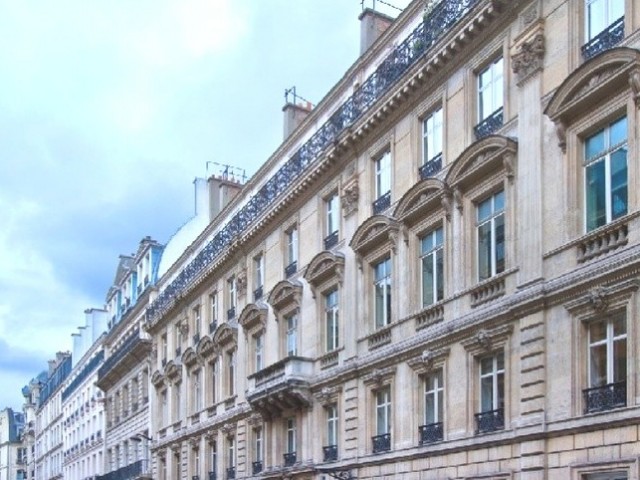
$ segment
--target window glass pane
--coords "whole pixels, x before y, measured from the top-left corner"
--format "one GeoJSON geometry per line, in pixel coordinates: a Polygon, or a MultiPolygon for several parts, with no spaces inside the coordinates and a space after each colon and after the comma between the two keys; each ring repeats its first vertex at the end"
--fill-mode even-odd
{"type": "Polygon", "coordinates": [[[624,16],[624,0],[609,0],[609,23],[613,23],[619,18],[624,16]]]}
{"type": "Polygon", "coordinates": [[[502,353],[500,353],[496,355],[497,361],[497,370],[502,371],[504,370],[504,354],[502,353]]]}
{"type": "Polygon", "coordinates": [[[433,304],[435,302],[434,295],[434,260],[435,260],[433,255],[428,255],[422,259],[423,269],[422,267],[423,275],[422,283],[423,285],[423,305],[425,306],[433,304]]]}
{"type": "Polygon", "coordinates": [[[606,17],[606,4],[608,0],[596,0],[588,2],[587,11],[587,40],[591,39],[603,30],[607,24],[606,17]]]}
{"type": "Polygon", "coordinates": [[[435,235],[436,239],[435,242],[437,246],[441,246],[443,243],[443,230],[442,228],[438,228],[437,230],[436,228],[435,235]]]}
{"type": "Polygon", "coordinates": [[[615,219],[627,213],[627,148],[625,145],[611,154],[611,197],[612,219],[615,219]]]}
{"type": "Polygon", "coordinates": [[[478,228],[478,271],[479,279],[482,280],[489,278],[491,275],[491,227],[490,223],[486,223],[478,228]]]}
{"type": "Polygon", "coordinates": [[[493,410],[493,379],[490,375],[490,377],[481,378],[481,411],[488,411],[493,410]]]}
{"type": "Polygon", "coordinates": [[[384,314],[385,311],[384,306],[384,285],[380,283],[376,284],[375,291],[375,313],[376,327],[381,327],[385,325],[384,314]]]}
{"type": "Polygon", "coordinates": [[[627,140],[627,136],[627,119],[628,118],[624,117],[610,124],[610,146],[614,146],[627,140]]]}
{"type": "Polygon", "coordinates": [[[479,222],[481,222],[489,218],[492,212],[492,200],[493,199],[489,198],[478,204],[477,211],[477,218],[479,222]]]}
{"type": "Polygon", "coordinates": [[[587,139],[585,143],[585,154],[586,160],[590,160],[598,156],[604,152],[605,148],[605,137],[604,130],[602,130],[587,139]]]}
{"type": "Polygon", "coordinates": [[[626,333],[626,317],[624,316],[619,316],[612,320],[613,326],[613,332],[614,336],[618,336],[623,335],[626,333]]]}
{"type": "Polygon", "coordinates": [[[602,160],[589,165],[586,169],[586,174],[585,178],[586,184],[585,188],[586,192],[586,216],[587,230],[591,230],[603,225],[606,223],[606,204],[605,181],[605,162],[602,160]]]}
{"type": "Polygon", "coordinates": [[[606,337],[606,332],[607,328],[606,326],[606,322],[600,321],[598,322],[591,322],[589,325],[589,336],[591,344],[604,340],[606,337]]]}
{"type": "Polygon", "coordinates": [[[436,406],[435,401],[436,403],[436,399],[433,392],[425,396],[425,417],[424,421],[426,425],[427,424],[434,423],[438,421],[437,417],[436,406]]]}
{"type": "Polygon", "coordinates": [[[499,408],[504,408],[504,374],[501,373],[497,375],[497,402],[495,402],[493,407],[494,409],[499,408]]]}
{"type": "Polygon", "coordinates": [[[590,349],[590,386],[593,387],[601,386],[607,384],[606,357],[606,344],[601,344],[596,346],[592,346],[590,349]]]}
{"type": "Polygon", "coordinates": [[[436,294],[437,296],[436,301],[442,300],[444,297],[444,277],[443,254],[443,249],[437,251],[436,256],[436,294]]]}
{"type": "Polygon", "coordinates": [[[505,242],[504,213],[495,218],[495,258],[496,264],[495,269],[495,273],[499,273],[504,271],[505,265],[505,242]]]}
{"type": "Polygon", "coordinates": [[[481,370],[481,374],[483,375],[491,373],[493,370],[493,357],[485,357],[487,358],[482,358],[480,362],[481,370]]]}
{"type": "Polygon", "coordinates": [[[493,210],[494,212],[498,212],[504,209],[504,191],[501,191],[496,193],[493,197],[494,201],[494,206],[493,210]]]}
{"type": "Polygon", "coordinates": [[[623,338],[614,342],[613,349],[614,347],[613,357],[614,355],[613,374],[613,382],[617,382],[626,381],[627,373],[627,362],[626,339],[623,338]]]}

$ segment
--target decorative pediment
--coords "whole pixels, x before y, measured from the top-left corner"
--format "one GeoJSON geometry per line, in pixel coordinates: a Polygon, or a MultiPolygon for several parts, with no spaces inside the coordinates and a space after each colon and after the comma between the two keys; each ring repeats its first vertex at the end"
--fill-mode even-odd
{"type": "Polygon", "coordinates": [[[213,341],[211,337],[207,335],[203,335],[199,341],[196,347],[196,352],[200,357],[205,358],[209,358],[215,354],[215,346],[213,341]]]}
{"type": "Polygon", "coordinates": [[[314,392],[313,395],[320,404],[326,406],[331,404],[336,403],[342,390],[342,386],[333,386],[331,387],[324,387],[319,391],[314,392]]]}
{"type": "Polygon", "coordinates": [[[213,344],[223,348],[228,345],[237,344],[237,327],[233,327],[226,323],[222,323],[216,330],[213,337],[213,344]]]}
{"type": "Polygon", "coordinates": [[[450,350],[449,348],[440,348],[438,349],[426,349],[417,356],[410,359],[407,362],[412,369],[421,375],[429,373],[436,368],[440,367],[448,355],[450,350]]]}
{"type": "Polygon", "coordinates": [[[579,319],[589,319],[593,317],[599,317],[607,312],[623,308],[627,304],[632,293],[636,292],[640,287],[640,280],[633,278],[606,285],[599,284],[581,288],[579,296],[575,297],[564,305],[566,309],[579,319]]]}
{"type": "Polygon", "coordinates": [[[157,388],[161,387],[164,383],[165,378],[163,374],[158,370],[157,370],[152,374],[151,379],[151,383],[157,388]]]}
{"type": "Polygon", "coordinates": [[[268,308],[263,302],[259,302],[257,303],[251,303],[245,306],[238,319],[238,323],[242,326],[245,331],[250,331],[258,327],[264,328],[267,320],[268,308]]]}
{"type": "Polygon", "coordinates": [[[343,255],[339,253],[334,253],[327,251],[322,251],[313,258],[308,266],[304,275],[305,280],[313,287],[317,287],[331,278],[335,278],[341,285],[343,278],[345,260],[343,255]]]}
{"type": "Polygon", "coordinates": [[[389,366],[391,367],[376,368],[371,371],[363,376],[363,381],[365,385],[375,388],[379,388],[390,383],[391,380],[395,374],[396,370],[396,366],[389,366]]]}
{"type": "Polygon", "coordinates": [[[394,213],[394,217],[399,221],[408,225],[413,225],[420,219],[425,217],[435,210],[445,207],[446,212],[446,204],[443,200],[448,193],[448,189],[445,183],[435,178],[428,178],[419,182],[410,189],[401,199],[394,213]]]}
{"type": "Polygon", "coordinates": [[[606,51],[594,57],[572,72],[558,88],[546,108],[545,113],[556,125],[556,129],[560,146],[564,152],[566,145],[565,132],[572,119],[584,113],[592,110],[594,105],[621,92],[630,89],[636,106],[640,106],[640,51],[626,47],[618,47],[606,51]]]}
{"type": "Polygon", "coordinates": [[[470,337],[461,342],[465,349],[475,355],[489,353],[504,346],[507,342],[513,331],[513,324],[499,326],[493,329],[479,329],[470,337]]]}
{"type": "Polygon", "coordinates": [[[302,296],[302,284],[297,281],[282,280],[276,284],[270,293],[267,301],[277,313],[278,312],[291,305],[299,306],[302,296]]]}
{"type": "Polygon", "coordinates": [[[350,247],[360,256],[365,256],[381,247],[393,250],[395,253],[399,231],[399,223],[394,219],[385,215],[374,215],[366,220],[355,232],[350,243],[350,247]]]}
{"type": "Polygon", "coordinates": [[[165,377],[171,381],[175,381],[181,378],[182,374],[182,367],[180,364],[176,364],[172,359],[165,365],[165,369],[164,373],[165,377]]]}
{"type": "Polygon", "coordinates": [[[515,174],[515,162],[518,143],[507,137],[499,135],[490,135],[470,145],[453,163],[446,177],[445,181],[454,192],[467,186],[494,172],[503,170],[508,178],[512,178],[515,174]]]}
{"type": "Polygon", "coordinates": [[[192,367],[198,363],[198,357],[195,350],[191,347],[188,347],[182,355],[181,360],[182,358],[182,363],[188,368],[192,367]]]}

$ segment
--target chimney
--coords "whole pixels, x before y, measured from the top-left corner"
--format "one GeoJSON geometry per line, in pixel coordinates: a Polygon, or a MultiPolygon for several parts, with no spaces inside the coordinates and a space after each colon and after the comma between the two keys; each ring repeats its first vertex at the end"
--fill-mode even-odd
{"type": "Polygon", "coordinates": [[[359,17],[361,24],[360,54],[362,55],[381,35],[391,24],[395,19],[370,8],[365,8],[359,17]]]}
{"type": "Polygon", "coordinates": [[[312,105],[308,102],[304,105],[300,105],[295,103],[287,102],[283,108],[284,117],[283,140],[286,140],[291,134],[309,114],[312,109],[312,105]]]}
{"type": "Polygon", "coordinates": [[[217,176],[213,175],[207,180],[209,191],[209,221],[212,221],[239,192],[242,188],[242,184],[237,181],[233,177],[230,179],[224,176],[217,176]]]}

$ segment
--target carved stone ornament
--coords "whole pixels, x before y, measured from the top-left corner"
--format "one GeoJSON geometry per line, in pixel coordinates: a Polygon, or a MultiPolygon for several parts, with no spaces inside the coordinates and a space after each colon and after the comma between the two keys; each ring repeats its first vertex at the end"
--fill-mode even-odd
{"type": "Polygon", "coordinates": [[[492,346],[492,341],[491,337],[487,331],[481,328],[475,335],[474,339],[479,346],[486,351],[491,350],[492,346]]]}
{"type": "Polygon", "coordinates": [[[343,215],[346,217],[353,213],[357,210],[358,206],[359,194],[359,187],[357,177],[356,177],[351,181],[343,188],[341,198],[341,202],[343,210],[343,215]]]}
{"type": "Polygon", "coordinates": [[[181,335],[186,336],[188,335],[189,328],[188,326],[188,322],[185,320],[178,325],[179,330],[181,334],[181,335]]]}
{"type": "Polygon", "coordinates": [[[239,295],[243,295],[246,293],[247,289],[247,273],[246,268],[243,268],[238,274],[236,280],[236,286],[238,294],[239,295]]]}
{"type": "Polygon", "coordinates": [[[449,221],[451,220],[451,216],[453,209],[453,195],[451,190],[447,189],[444,193],[441,198],[441,204],[445,212],[445,218],[449,221]]]}
{"type": "Polygon", "coordinates": [[[523,85],[524,81],[543,68],[543,61],[545,53],[545,39],[543,33],[540,32],[528,41],[523,42],[519,47],[518,52],[512,56],[512,69],[516,77],[516,84],[523,85]]]}
{"type": "Polygon", "coordinates": [[[510,152],[506,152],[503,157],[503,163],[507,178],[511,181],[513,181],[515,174],[515,155],[510,152]]]}
{"type": "Polygon", "coordinates": [[[264,423],[264,420],[261,414],[257,413],[252,413],[247,419],[248,426],[249,425],[253,427],[258,426],[264,423]]]}
{"type": "Polygon", "coordinates": [[[225,423],[221,428],[222,433],[226,436],[230,436],[236,429],[236,425],[229,423],[225,423]]]}
{"type": "Polygon", "coordinates": [[[320,404],[325,405],[332,403],[335,399],[338,391],[338,387],[323,387],[320,391],[314,394],[315,398],[317,399],[320,404]]]}
{"type": "Polygon", "coordinates": [[[558,144],[561,149],[563,153],[566,153],[566,125],[560,120],[555,123],[555,128],[558,139],[558,144]]]}
{"type": "Polygon", "coordinates": [[[640,108],[640,68],[634,68],[629,75],[629,82],[634,101],[637,108],[640,108]]]}
{"type": "Polygon", "coordinates": [[[424,365],[427,371],[428,371],[432,370],[435,358],[436,358],[436,354],[433,350],[429,349],[427,349],[422,352],[421,358],[424,365]]]}
{"type": "Polygon", "coordinates": [[[606,299],[607,289],[602,286],[598,286],[589,290],[589,302],[592,308],[597,312],[601,313],[607,310],[608,304],[607,297],[606,299]]]}
{"type": "Polygon", "coordinates": [[[206,441],[210,443],[214,441],[216,439],[217,435],[217,431],[213,430],[207,430],[205,434],[204,435],[206,441]]]}
{"type": "Polygon", "coordinates": [[[200,442],[200,438],[198,437],[190,437],[188,440],[190,446],[193,448],[198,446],[200,442]]]}

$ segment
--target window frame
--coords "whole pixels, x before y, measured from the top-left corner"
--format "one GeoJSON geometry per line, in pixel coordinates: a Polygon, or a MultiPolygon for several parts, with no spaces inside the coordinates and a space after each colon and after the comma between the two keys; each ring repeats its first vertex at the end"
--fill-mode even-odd
{"type": "Polygon", "coordinates": [[[481,123],[485,120],[493,115],[505,106],[505,65],[504,56],[501,52],[476,72],[476,78],[477,124],[481,123]],[[492,98],[490,103],[491,110],[484,113],[483,104],[484,93],[488,90],[492,98]],[[490,80],[486,86],[481,85],[482,78],[484,73],[490,73],[490,80]],[[496,76],[495,67],[500,63],[500,73],[496,76]],[[493,91],[500,80],[500,92],[493,91]],[[501,93],[499,103],[494,103],[499,99],[494,97],[501,93]]]}
{"type": "Polygon", "coordinates": [[[372,275],[373,279],[373,310],[374,330],[378,330],[392,324],[393,320],[393,264],[391,254],[388,254],[371,264],[372,275]],[[382,291],[382,310],[380,313],[377,300],[379,287],[382,291]],[[378,268],[388,264],[383,269],[382,276],[378,276],[378,268]]]}
{"type": "Polygon", "coordinates": [[[507,222],[507,213],[508,203],[506,188],[490,191],[474,203],[476,216],[475,231],[476,282],[483,282],[503,273],[507,270],[507,222]],[[480,230],[484,225],[490,225],[490,232],[489,230],[491,246],[489,254],[488,265],[488,276],[482,278],[481,266],[480,230]],[[503,239],[502,244],[503,251],[502,266],[498,271],[497,257],[496,228],[496,220],[502,216],[503,239]],[[491,211],[488,217],[479,220],[480,210],[480,206],[490,200],[491,202],[491,211]],[[503,197],[501,209],[496,209],[495,200],[500,193],[503,197]]]}
{"type": "Polygon", "coordinates": [[[445,230],[443,224],[437,224],[418,237],[420,266],[420,280],[421,289],[420,291],[421,301],[420,308],[426,308],[432,306],[442,301],[445,297],[445,286],[446,282],[445,273],[445,230]],[[432,262],[432,276],[433,282],[431,290],[433,300],[429,303],[425,303],[425,259],[431,258],[432,262]],[[438,280],[438,254],[440,255],[442,284],[441,289],[441,296],[439,296],[440,286],[438,280]],[[424,245],[424,240],[428,237],[432,237],[432,245],[430,249],[425,252],[424,245]],[[440,232],[440,243],[438,243],[438,232],[440,232]]]}
{"type": "Polygon", "coordinates": [[[340,348],[340,323],[339,319],[340,309],[340,291],[337,285],[323,293],[324,319],[324,334],[325,340],[324,345],[326,354],[340,348]],[[330,298],[332,297],[336,298],[334,302],[330,304],[330,298]]]}
{"type": "Polygon", "coordinates": [[[420,123],[421,125],[421,165],[425,165],[443,154],[444,144],[444,110],[442,104],[430,110],[427,114],[423,116],[420,123]],[[440,148],[434,148],[434,152],[430,154],[429,147],[429,141],[436,146],[439,140],[440,148]],[[432,120],[433,126],[429,129],[428,124],[432,120]]]}

